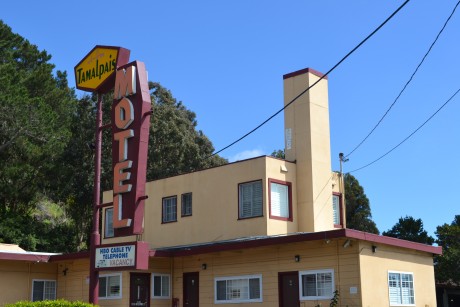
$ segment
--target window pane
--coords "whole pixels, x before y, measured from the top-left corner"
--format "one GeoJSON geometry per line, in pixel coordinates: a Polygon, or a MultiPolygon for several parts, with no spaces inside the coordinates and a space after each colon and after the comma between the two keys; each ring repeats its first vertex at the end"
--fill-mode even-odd
{"type": "Polygon", "coordinates": [[[289,205],[288,186],[276,183],[270,183],[271,199],[271,215],[276,216],[287,218],[289,218],[289,205]]]}
{"type": "Polygon", "coordinates": [[[317,276],[317,295],[320,296],[332,296],[332,274],[330,273],[318,273],[317,276]]]}
{"type": "Polygon", "coordinates": [[[106,277],[99,277],[99,297],[107,297],[107,281],[106,277]]]}
{"type": "Polygon", "coordinates": [[[163,297],[169,297],[169,276],[162,276],[161,281],[162,281],[161,285],[162,289],[161,293],[163,297]]]}
{"type": "Polygon", "coordinates": [[[54,281],[45,281],[44,296],[42,297],[46,300],[54,300],[56,297],[56,282],[54,281]]]}
{"type": "Polygon", "coordinates": [[[253,278],[249,280],[249,289],[250,299],[259,299],[260,297],[260,279],[256,278],[253,278]]]}
{"type": "Polygon", "coordinates": [[[217,300],[226,300],[226,281],[217,281],[216,284],[217,300]]]}
{"type": "Polygon", "coordinates": [[[307,274],[302,276],[302,285],[303,291],[302,296],[317,296],[316,285],[316,274],[307,274]]]}
{"type": "Polygon", "coordinates": [[[155,276],[153,277],[154,285],[154,296],[159,297],[161,297],[161,276],[155,276]]]}
{"type": "Polygon", "coordinates": [[[112,237],[114,236],[113,221],[113,208],[107,208],[105,211],[105,237],[112,237]]]}
{"type": "Polygon", "coordinates": [[[34,281],[33,284],[33,288],[32,301],[42,301],[44,296],[44,281],[34,281]]]}
{"type": "Polygon", "coordinates": [[[263,202],[262,189],[262,184],[263,183],[260,181],[248,183],[242,184],[239,185],[240,217],[242,218],[258,216],[261,216],[263,211],[262,202],[263,202]]]}
{"type": "Polygon", "coordinates": [[[182,216],[187,216],[192,215],[192,193],[185,193],[187,194],[182,194],[182,216]]]}
{"type": "Polygon", "coordinates": [[[119,296],[120,292],[120,276],[108,276],[108,295],[109,297],[114,296],[119,296]]]}
{"type": "Polygon", "coordinates": [[[168,198],[164,198],[163,201],[163,222],[167,222],[176,221],[177,219],[176,215],[177,211],[177,198],[175,197],[170,197],[168,198]]]}
{"type": "Polygon", "coordinates": [[[334,194],[332,198],[333,200],[333,223],[336,225],[340,225],[340,211],[339,200],[339,196],[335,195],[334,194]]]}

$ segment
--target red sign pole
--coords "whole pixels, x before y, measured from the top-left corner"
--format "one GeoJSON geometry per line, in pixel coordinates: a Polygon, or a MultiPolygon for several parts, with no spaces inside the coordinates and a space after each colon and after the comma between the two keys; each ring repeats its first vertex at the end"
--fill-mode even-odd
{"type": "Polygon", "coordinates": [[[97,107],[96,122],[95,145],[95,156],[94,160],[95,164],[95,172],[93,194],[93,218],[90,248],[90,273],[89,302],[98,305],[99,281],[99,273],[95,267],[96,249],[100,244],[99,222],[100,200],[100,187],[101,165],[102,134],[102,94],[98,92],[97,107]]]}

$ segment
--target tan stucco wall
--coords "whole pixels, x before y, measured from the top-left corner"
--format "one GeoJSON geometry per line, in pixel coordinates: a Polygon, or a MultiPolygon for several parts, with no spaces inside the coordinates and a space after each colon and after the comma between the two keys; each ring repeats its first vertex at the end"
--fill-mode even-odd
{"type": "Polygon", "coordinates": [[[434,275],[433,260],[431,254],[379,244],[373,244],[378,247],[375,253],[372,252],[372,243],[360,242],[360,268],[362,281],[363,307],[369,307],[390,306],[389,302],[388,281],[388,271],[408,272],[413,273],[415,297],[415,306],[428,307],[432,307],[436,306],[435,284],[434,275]]]}
{"type": "MultiPolygon", "coordinates": [[[[303,217],[299,223],[299,231],[311,232],[329,230],[333,229],[331,200],[332,190],[329,115],[328,102],[328,89],[327,80],[323,79],[307,92],[301,96],[284,110],[284,116],[285,136],[290,135],[286,131],[290,131],[291,139],[286,141],[285,155],[287,161],[296,161],[297,167],[297,194],[299,215],[303,217]]],[[[308,87],[317,81],[320,77],[310,72],[305,71],[284,79],[284,105],[288,104],[308,87]]]]}
{"type": "MultiPolygon", "coordinates": [[[[215,253],[211,254],[174,258],[174,296],[183,301],[183,290],[182,285],[183,273],[190,272],[199,272],[200,292],[200,306],[214,306],[214,278],[219,277],[262,274],[262,281],[263,303],[242,303],[237,306],[254,306],[259,304],[263,306],[279,306],[278,289],[278,272],[285,272],[324,269],[333,269],[335,277],[335,288],[340,281],[341,305],[360,306],[361,301],[360,295],[347,293],[350,287],[360,287],[359,272],[358,249],[352,247],[345,249],[341,247],[342,241],[338,240],[333,240],[328,243],[324,241],[306,242],[215,253]],[[300,262],[294,262],[294,255],[300,255],[300,262]],[[203,263],[207,264],[207,270],[200,269],[203,263]]],[[[320,303],[324,306],[329,306],[330,300],[322,301],[301,301],[301,307],[313,307],[320,303]]],[[[217,304],[221,306],[233,306],[236,304],[217,304]]]]}
{"type": "MultiPolygon", "coordinates": [[[[142,240],[149,242],[152,248],[216,241],[251,236],[281,234],[296,232],[299,219],[296,204],[296,165],[292,163],[269,157],[260,157],[205,170],[146,183],[146,190],[149,197],[146,201],[144,231],[142,240]],[[269,218],[268,183],[269,178],[292,183],[292,199],[293,221],[280,221],[269,218]],[[264,208],[262,217],[243,219],[238,219],[238,184],[262,179],[264,208]],[[177,222],[162,224],[162,198],[172,196],[177,196],[177,222]],[[181,217],[181,194],[192,192],[192,216],[181,217]]],[[[125,241],[134,241],[133,237],[126,238],[104,239],[103,244],[125,241]]],[[[104,202],[111,202],[111,192],[105,192],[104,197],[104,202]]]]}
{"type": "Polygon", "coordinates": [[[57,265],[53,264],[21,261],[0,260],[0,306],[3,306],[8,303],[13,303],[22,300],[30,300],[32,293],[32,280],[36,279],[49,280],[56,280],[57,265]]]}
{"type": "MultiPolygon", "coordinates": [[[[77,300],[87,302],[89,298],[89,259],[78,259],[74,260],[59,261],[57,265],[58,269],[57,278],[58,282],[57,297],[68,300],[73,301],[77,300]],[[62,274],[64,269],[67,269],[66,275],[62,274]]],[[[121,289],[122,299],[99,299],[99,306],[105,307],[106,306],[120,307],[129,306],[130,292],[130,275],[131,271],[100,271],[99,275],[118,273],[122,273],[122,285],[121,289]]],[[[133,271],[131,272],[152,273],[160,273],[169,274],[172,269],[171,265],[172,261],[168,258],[151,258],[149,262],[149,270],[141,271],[133,271]]],[[[151,306],[171,306],[170,300],[163,300],[151,299],[151,306]]]]}

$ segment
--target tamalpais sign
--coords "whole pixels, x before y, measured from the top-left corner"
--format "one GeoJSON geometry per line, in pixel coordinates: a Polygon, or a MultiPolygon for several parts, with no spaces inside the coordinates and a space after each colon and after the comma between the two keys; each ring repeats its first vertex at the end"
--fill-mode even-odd
{"type": "Polygon", "coordinates": [[[96,248],[96,252],[95,265],[96,269],[124,268],[132,268],[142,266],[140,262],[144,262],[145,257],[140,258],[143,249],[147,249],[148,251],[148,246],[145,246],[144,242],[134,242],[130,243],[113,245],[107,245],[96,248]]]}

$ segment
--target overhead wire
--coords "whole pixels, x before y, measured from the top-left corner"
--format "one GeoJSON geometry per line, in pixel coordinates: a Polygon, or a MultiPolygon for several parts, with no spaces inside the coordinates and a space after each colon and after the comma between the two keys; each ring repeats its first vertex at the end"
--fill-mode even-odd
{"type": "Polygon", "coordinates": [[[205,158],[206,159],[210,158],[216,155],[234,145],[242,140],[260,128],[284,110],[313,87],[326,77],[333,71],[352,54],[359,48],[369,39],[376,33],[389,21],[411,0],[406,0],[403,4],[396,9],[391,15],[364,39],[356,46],[349,52],[338,62],[322,76],[315,82],[295,97],[288,103],[283,107],[250,131],[245,134],[233,142],[205,158]]]}
{"type": "Polygon", "coordinates": [[[380,124],[386,116],[396,103],[412,80],[419,69],[429,54],[436,43],[438,39],[446,27],[451,18],[455,12],[460,3],[460,1],[458,1],[451,13],[447,19],[439,32],[427,51],[406,83],[393,102],[380,119],[377,123],[360,143],[349,153],[344,157],[347,158],[357,150],[370,136],[380,124]]]}
{"type": "Polygon", "coordinates": [[[404,143],[416,133],[426,124],[442,109],[460,92],[460,88],[439,108],[422,124],[398,144],[381,156],[373,161],[361,167],[346,173],[351,173],[356,172],[365,168],[366,168],[380,160],[389,154],[400,146],[404,143]]]}

